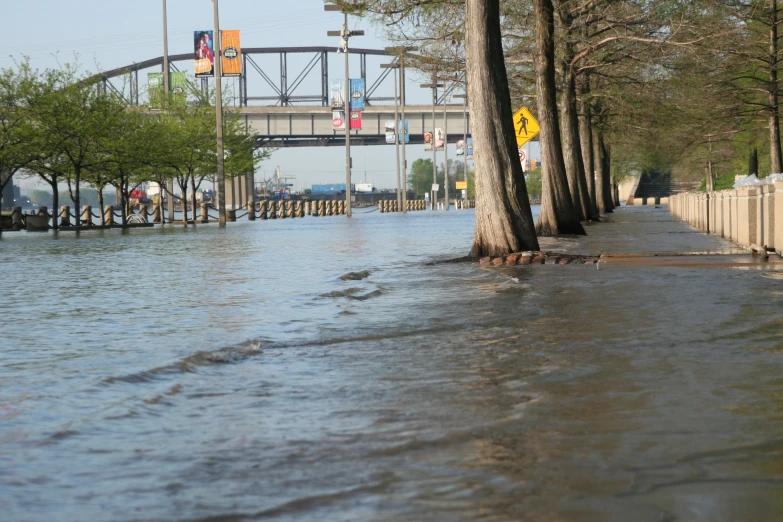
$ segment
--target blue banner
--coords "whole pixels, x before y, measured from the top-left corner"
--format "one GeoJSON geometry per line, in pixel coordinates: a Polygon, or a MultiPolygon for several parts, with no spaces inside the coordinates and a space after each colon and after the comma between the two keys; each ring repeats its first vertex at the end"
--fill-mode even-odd
{"type": "Polygon", "coordinates": [[[365,86],[364,79],[350,79],[350,87],[349,91],[350,95],[350,110],[364,110],[365,104],[365,86]]]}

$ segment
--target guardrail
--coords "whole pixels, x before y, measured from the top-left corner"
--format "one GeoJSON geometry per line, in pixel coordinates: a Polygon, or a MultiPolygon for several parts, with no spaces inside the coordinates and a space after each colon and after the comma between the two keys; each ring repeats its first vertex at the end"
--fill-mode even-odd
{"type": "Polygon", "coordinates": [[[712,192],[691,192],[674,195],[669,198],[669,211],[674,216],[705,232],[721,236],[745,247],[761,250],[774,251],[779,255],[783,255],[783,181],[774,184],[755,187],[742,187],[735,189],[712,192]]]}

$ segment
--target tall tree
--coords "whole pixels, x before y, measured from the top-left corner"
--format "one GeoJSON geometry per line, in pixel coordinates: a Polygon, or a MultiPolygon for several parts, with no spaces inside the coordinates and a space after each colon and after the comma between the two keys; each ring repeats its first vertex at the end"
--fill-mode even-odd
{"type": "Polygon", "coordinates": [[[563,156],[558,115],[555,76],[555,47],[554,8],[551,0],[535,0],[536,22],[536,79],[539,120],[541,128],[540,135],[542,170],[542,204],[537,229],[539,235],[585,234],[570,193],[563,156]]]}

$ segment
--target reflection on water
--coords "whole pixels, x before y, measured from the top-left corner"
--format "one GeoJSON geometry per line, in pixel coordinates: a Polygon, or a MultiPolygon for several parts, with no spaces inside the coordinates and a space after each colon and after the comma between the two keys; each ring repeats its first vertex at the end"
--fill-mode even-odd
{"type": "MultiPolygon", "coordinates": [[[[80,235],[4,235],[0,245],[3,285],[0,315],[0,508],[6,520],[447,520],[702,521],[779,520],[783,514],[782,288],[772,272],[684,267],[618,267],[604,271],[587,265],[487,268],[470,265],[426,265],[424,261],[465,255],[472,239],[472,210],[448,213],[359,214],[349,221],[341,217],[235,224],[224,230],[213,227],[94,232],[80,235]],[[367,270],[367,277],[339,277],[367,270]]],[[[647,222],[639,209],[625,209],[612,222],[593,226],[584,243],[566,238],[547,246],[575,251],[631,237],[649,251],[654,248],[638,239],[639,231],[671,229],[666,241],[694,234],[657,212],[647,222]]],[[[693,235],[708,250],[729,249],[718,239],[693,235]]]]}

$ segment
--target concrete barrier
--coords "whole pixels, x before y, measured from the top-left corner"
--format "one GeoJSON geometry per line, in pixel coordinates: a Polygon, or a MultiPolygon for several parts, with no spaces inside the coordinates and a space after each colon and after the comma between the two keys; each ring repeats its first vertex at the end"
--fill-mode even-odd
{"type": "Polygon", "coordinates": [[[744,247],[756,245],[773,249],[781,256],[783,249],[783,182],[776,182],[774,186],[742,187],[735,189],[707,193],[693,192],[674,195],[668,199],[669,211],[675,218],[685,221],[697,229],[726,238],[744,247]]]}

